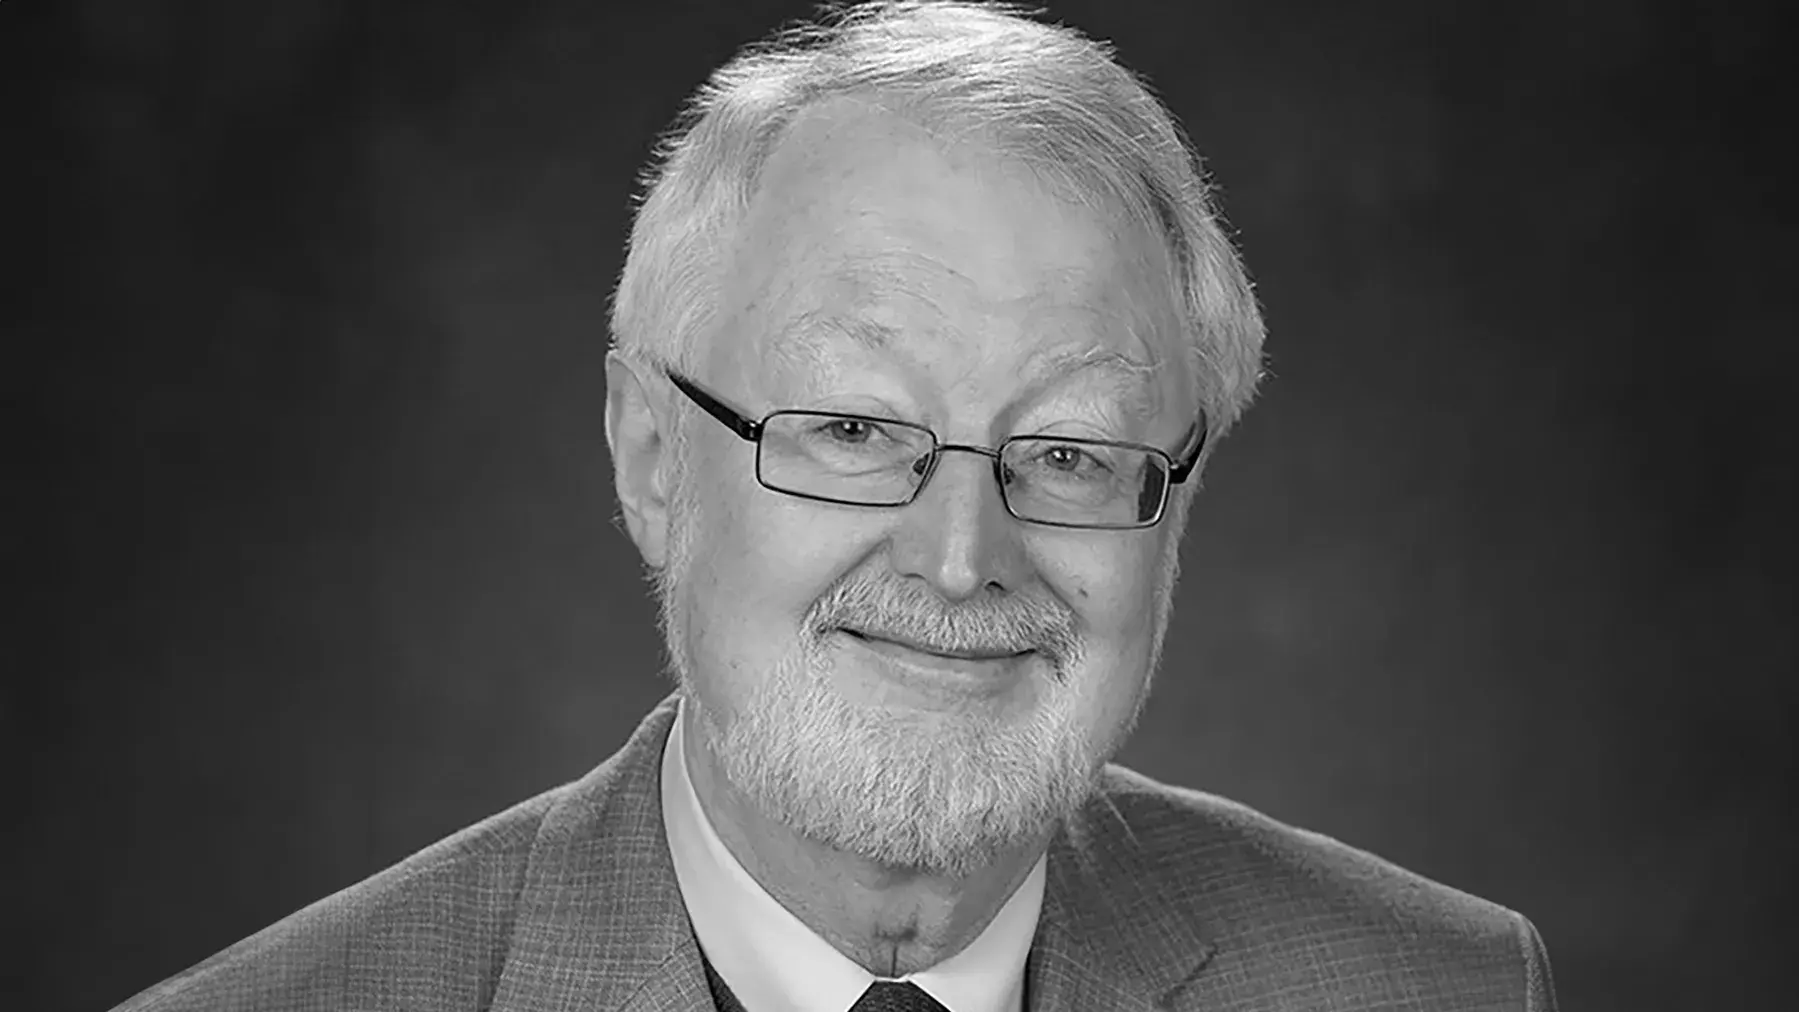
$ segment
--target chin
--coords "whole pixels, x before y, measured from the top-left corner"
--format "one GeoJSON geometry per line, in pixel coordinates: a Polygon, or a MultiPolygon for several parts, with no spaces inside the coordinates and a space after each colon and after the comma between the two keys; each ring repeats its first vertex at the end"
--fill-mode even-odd
{"type": "Polygon", "coordinates": [[[741,699],[724,725],[707,728],[726,780],[769,818],[812,840],[886,866],[959,876],[1005,852],[1040,838],[1049,826],[1087,799],[1099,761],[1071,685],[1057,688],[1031,658],[1017,684],[1004,692],[969,692],[967,686],[920,686],[842,647],[790,657],[749,697],[741,699]]]}

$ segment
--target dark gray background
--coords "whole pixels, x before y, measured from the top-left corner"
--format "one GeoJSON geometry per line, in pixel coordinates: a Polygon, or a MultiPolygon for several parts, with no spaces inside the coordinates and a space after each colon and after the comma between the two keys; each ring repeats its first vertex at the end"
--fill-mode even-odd
{"type": "MultiPolygon", "coordinates": [[[[614,749],[667,687],[636,554],[617,527],[602,431],[604,320],[638,166],[684,96],[737,46],[807,7],[791,3],[188,3],[109,0],[5,10],[16,195],[6,386],[30,415],[13,458],[7,569],[34,607],[10,614],[8,726],[28,776],[5,903],[24,946],[9,949],[9,1008],[101,1008],[478,818],[583,772],[614,749]]],[[[1207,156],[1269,313],[1272,382],[1205,478],[1159,691],[1124,760],[1155,776],[1227,794],[1531,914],[1549,943],[1567,1009],[1732,1007],[1785,980],[1793,847],[1784,830],[1794,708],[1791,176],[1766,159],[1792,118],[1771,102],[1788,47],[1762,8],[1691,3],[1083,3],[1056,7],[1153,79],[1207,156]]]]}

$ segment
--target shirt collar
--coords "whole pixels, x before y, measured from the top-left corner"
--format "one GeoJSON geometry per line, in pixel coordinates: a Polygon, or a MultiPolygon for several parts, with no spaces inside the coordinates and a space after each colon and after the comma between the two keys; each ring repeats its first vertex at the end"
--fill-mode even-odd
{"type": "MultiPolygon", "coordinates": [[[[850,1007],[877,978],[822,939],[763,889],[726,848],[701,806],[689,776],[682,744],[684,721],[679,707],[662,755],[660,783],[664,826],[679,888],[701,950],[747,1012],[839,1012],[850,1007]]],[[[1021,1012],[1026,960],[1042,907],[1046,880],[1045,860],[1042,856],[981,934],[960,952],[930,968],[898,979],[913,982],[953,1012],[1021,1012]]]]}

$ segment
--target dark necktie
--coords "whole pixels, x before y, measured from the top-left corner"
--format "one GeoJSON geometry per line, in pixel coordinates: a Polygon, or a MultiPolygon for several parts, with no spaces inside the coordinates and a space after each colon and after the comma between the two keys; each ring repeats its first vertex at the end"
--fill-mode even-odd
{"type": "Polygon", "coordinates": [[[949,1012],[944,1006],[915,984],[908,982],[875,981],[854,1004],[848,1012],[949,1012]]]}
{"type": "MultiPolygon", "coordinates": [[[[950,1012],[947,1008],[914,984],[885,981],[875,981],[854,1004],[848,1012],[950,1012]]],[[[719,1012],[744,1012],[744,1008],[702,953],[702,960],[708,983],[719,1012]]]]}

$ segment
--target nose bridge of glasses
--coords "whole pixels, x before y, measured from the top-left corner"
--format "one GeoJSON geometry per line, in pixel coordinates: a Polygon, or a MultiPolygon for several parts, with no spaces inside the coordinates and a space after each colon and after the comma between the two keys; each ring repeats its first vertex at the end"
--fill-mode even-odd
{"type": "Polygon", "coordinates": [[[999,493],[1004,497],[1004,483],[1001,471],[1001,456],[998,450],[972,444],[940,443],[915,464],[915,470],[920,468],[918,485],[915,495],[922,494],[925,487],[936,474],[946,453],[959,452],[989,458],[991,474],[999,485],[999,493]]]}
{"type": "Polygon", "coordinates": [[[995,461],[1000,460],[1000,453],[996,449],[969,444],[941,443],[936,446],[936,452],[939,456],[946,452],[963,452],[983,456],[995,461]]]}
{"type": "Polygon", "coordinates": [[[988,470],[993,477],[1001,503],[1006,499],[1006,480],[1000,471],[1000,451],[986,446],[976,446],[970,442],[938,442],[931,451],[916,463],[924,467],[917,477],[917,486],[911,496],[923,496],[926,487],[943,467],[943,458],[946,453],[970,453],[976,457],[988,457],[988,470]]]}

